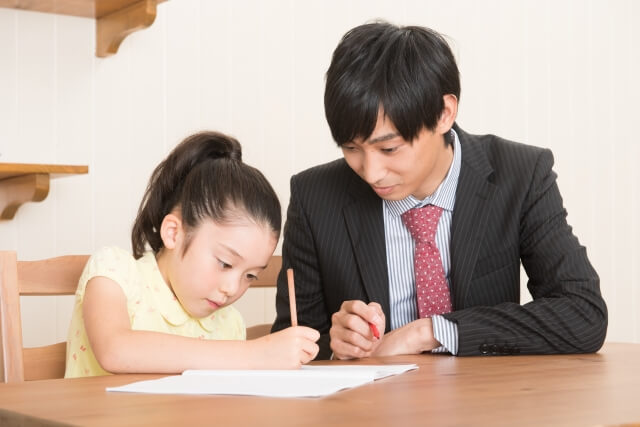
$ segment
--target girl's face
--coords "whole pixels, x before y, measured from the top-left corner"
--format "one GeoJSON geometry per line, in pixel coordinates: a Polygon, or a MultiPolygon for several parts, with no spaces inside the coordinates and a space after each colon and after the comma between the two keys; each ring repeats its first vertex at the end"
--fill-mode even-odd
{"type": "Polygon", "coordinates": [[[211,220],[205,220],[195,229],[191,231],[192,237],[186,252],[182,251],[187,236],[179,218],[170,214],[164,220],[175,221],[175,228],[169,227],[168,238],[163,234],[164,248],[158,255],[158,264],[164,278],[183,307],[192,317],[199,318],[206,317],[218,309],[231,304],[244,294],[251,283],[267,265],[278,241],[268,225],[257,224],[249,220],[239,220],[230,224],[219,224],[211,220]]]}

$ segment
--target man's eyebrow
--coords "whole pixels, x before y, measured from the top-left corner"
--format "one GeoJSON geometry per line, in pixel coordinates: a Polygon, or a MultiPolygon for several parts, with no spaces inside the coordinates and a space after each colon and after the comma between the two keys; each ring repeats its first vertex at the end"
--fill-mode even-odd
{"type": "Polygon", "coordinates": [[[366,143],[371,144],[387,141],[396,137],[400,134],[396,132],[392,133],[391,133],[379,136],[375,138],[367,140],[366,143]]]}

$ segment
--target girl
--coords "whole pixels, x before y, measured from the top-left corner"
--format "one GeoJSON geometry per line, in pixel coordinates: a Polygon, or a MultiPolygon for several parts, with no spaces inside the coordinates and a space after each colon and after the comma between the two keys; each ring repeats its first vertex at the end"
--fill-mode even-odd
{"type": "Polygon", "coordinates": [[[276,246],[281,228],[280,204],[273,189],[261,172],[241,162],[241,147],[235,139],[216,132],[202,132],[186,139],[174,149],[152,174],[132,230],[133,255],[118,248],[103,248],[90,258],[80,279],[67,344],[66,377],[101,375],[109,373],[179,373],[187,369],[205,369],[296,368],[314,358],[318,351],[319,332],[305,327],[294,327],[250,341],[245,341],[245,328],[240,314],[231,306],[266,266],[276,246]]]}

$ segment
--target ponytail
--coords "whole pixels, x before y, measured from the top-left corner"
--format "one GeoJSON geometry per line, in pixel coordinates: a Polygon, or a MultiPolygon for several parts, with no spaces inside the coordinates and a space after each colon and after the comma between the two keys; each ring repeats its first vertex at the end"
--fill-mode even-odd
{"type": "Polygon", "coordinates": [[[180,143],[156,168],[152,174],[141,203],[132,230],[132,244],[133,254],[136,259],[140,258],[147,249],[147,244],[155,254],[164,247],[160,233],[161,224],[165,216],[179,206],[183,223],[189,229],[195,228],[207,217],[221,224],[231,218],[230,211],[241,209],[256,222],[268,224],[278,237],[282,226],[280,204],[274,190],[260,171],[243,163],[241,145],[236,139],[218,132],[206,131],[192,135],[180,143]]]}

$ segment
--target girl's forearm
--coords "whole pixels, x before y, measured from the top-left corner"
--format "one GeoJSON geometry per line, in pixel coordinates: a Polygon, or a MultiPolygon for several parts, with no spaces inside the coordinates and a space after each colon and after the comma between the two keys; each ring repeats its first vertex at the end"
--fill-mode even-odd
{"type": "Polygon", "coordinates": [[[145,331],[127,330],[114,334],[109,338],[109,342],[101,346],[101,354],[94,354],[101,366],[106,370],[113,373],[180,373],[187,369],[253,369],[265,367],[265,361],[259,359],[259,351],[254,351],[255,341],[225,340],[206,340],[163,333],[145,331]]]}

